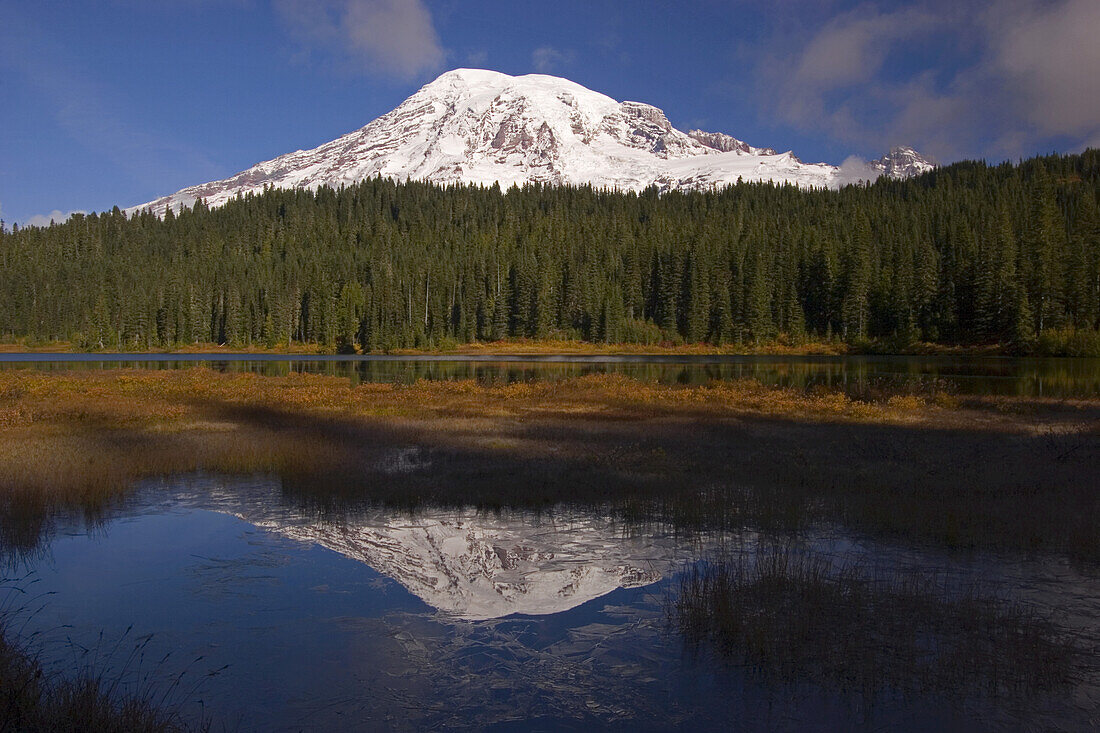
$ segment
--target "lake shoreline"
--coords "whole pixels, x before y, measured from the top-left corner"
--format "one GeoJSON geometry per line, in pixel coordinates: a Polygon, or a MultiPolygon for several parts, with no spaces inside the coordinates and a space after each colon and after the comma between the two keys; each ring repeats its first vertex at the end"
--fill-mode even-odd
{"type": "Polygon", "coordinates": [[[400,348],[369,351],[351,350],[343,351],[317,344],[283,345],[271,348],[253,344],[228,346],[223,344],[203,343],[168,349],[129,346],[125,349],[81,349],[68,342],[56,342],[34,345],[18,342],[0,343],[0,354],[52,354],[95,355],[138,354],[265,355],[297,357],[340,355],[349,357],[362,356],[510,356],[585,355],[642,357],[649,356],[884,356],[1019,356],[1019,350],[1009,345],[949,345],[917,343],[899,347],[886,343],[850,344],[838,341],[776,342],[719,346],[708,344],[644,344],[516,339],[491,342],[475,342],[444,348],[400,348]]]}
{"type": "Polygon", "coordinates": [[[689,528],[744,523],[792,525],[836,520],[852,528],[917,537],[952,546],[987,545],[1043,549],[1100,559],[1100,510],[1093,462],[1100,453],[1100,399],[972,396],[883,390],[857,398],[821,385],[804,389],[770,387],[749,379],[689,386],[648,383],[615,374],[592,374],[549,382],[482,384],[472,380],[356,384],[338,377],[298,374],[276,377],[220,372],[200,366],[184,370],[119,369],[53,373],[0,371],[0,497],[8,508],[108,502],[139,478],[198,470],[274,474],[305,492],[406,505],[470,503],[481,506],[533,506],[615,500],[623,513],[689,528]],[[700,489],[712,492],[705,503],[697,500],[700,489]]]}

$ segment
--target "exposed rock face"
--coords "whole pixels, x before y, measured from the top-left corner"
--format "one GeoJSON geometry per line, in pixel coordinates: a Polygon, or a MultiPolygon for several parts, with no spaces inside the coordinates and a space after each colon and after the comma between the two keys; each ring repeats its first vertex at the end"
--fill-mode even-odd
{"type": "Polygon", "coordinates": [[[722,152],[729,152],[738,151],[751,155],[777,155],[776,151],[771,148],[761,148],[753,147],[744,142],[724,133],[716,132],[706,132],[698,129],[689,131],[688,135],[702,144],[722,152]]]}
{"type": "Polygon", "coordinates": [[[920,175],[934,169],[935,165],[910,147],[901,146],[892,148],[888,154],[877,160],[870,163],[871,167],[887,177],[895,179],[904,179],[920,175]]]}
{"type": "MultiPolygon", "coordinates": [[[[639,102],[620,102],[565,79],[537,74],[515,77],[491,71],[459,69],[441,75],[391,111],[362,128],[311,150],[294,152],[257,165],[227,179],[194,186],[131,209],[129,213],[148,208],[157,214],[202,199],[213,208],[238,195],[261,191],[266,186],[313,189],[322,186],[338,187],[376,176],[443,183],[498,184],[503,188],[529,183],[586,185],[636,191],[655,185],[662,190],[708,189],[745,181],[771,181],[809,187],[835,187],[841,183],[838,168],[825,164],[806,164],[791,154],[752,146],[728,135],[694,130],[687,134],[673,127],[662,110],[639,102]]],[[[919,167],[900,152],[896,162],[882,164],[887,175],[900,176],[919,167]]]]}

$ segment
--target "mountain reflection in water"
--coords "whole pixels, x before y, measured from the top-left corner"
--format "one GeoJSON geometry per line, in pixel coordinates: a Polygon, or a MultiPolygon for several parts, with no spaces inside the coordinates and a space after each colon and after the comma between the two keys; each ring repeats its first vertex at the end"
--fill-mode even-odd
{"type": "MultiPolygon", "coordinates": [[[[896,729],[970,730],[979,720],[984,726],[1072,728],[1100,709],[1095,678],[1042,700],[945,700],[939,695],[900,696],[887,689],[871,700],[804,679],[784,688],[723,662],[705,649],[689,651],[671,623],[669,601],[679,588],[680,569],[730,549],[719,535],[685,537],[649,527],[632,527],[596,509],[481,512],[468,508],[423,508],[411,513],[379,506],[311,506],[300,496],[283,493],[278,480],[191,475],[146,482],[90,529],[80,521],[57,520],[41,554],[22,560],[36,580],[34,593],[51,594],[42,610],[27,619],[26,633],[41,634],[45,664],[65,671],[89,665],[88,651],[111,646],[131,625],[137,634],[153,634],[146,657],[173,653],[152,674],[167,684],[183,670],[198,680],[195,692],[181,702],[184,719],[212,716],[215,726],[239,731],[477,728],[826,730],[863,725],[896,729]],[[204,672],[229,666],[211,679],[204,672]]],[[[993,578],[1062,610],[1088,644],[1096,645],[1098,633],[1089,621],[1100,607],[1100,580],[1061,563],[954,560],[943,554],[863,547],[848,537],[813,540],[823,557],[848,555],[853,551],[899,567],[951,567],[954,574],[993,578]]],[[[92,655],[92,667],[130,680],[123,655],[92,655]]],[[[137,663],[139,675],[151,672],[148,662],[137,663]]]]}
{"type": "Polygon", "coordinates": [[[215,486],[177,497],[177,501],[193,507],[228,513],[257,527],[300,542],[312,543],[362,563],[397,582],[433,608],[461,619],[486,620],[515,614],[546,615],[566,611],[618,589],[646,586],[661,579],[663,570],[677,559],[689,557],[685,542],[668,536],[629,533],[622,523],[604,515],[576,512],[558,513],[502,512],[426,507],[411,513],[381,507],[349,512],[338,518],[323,517],[271,499],[271,489],[262,483],[249,491],[237,484],[228,492],[215,486]]]}

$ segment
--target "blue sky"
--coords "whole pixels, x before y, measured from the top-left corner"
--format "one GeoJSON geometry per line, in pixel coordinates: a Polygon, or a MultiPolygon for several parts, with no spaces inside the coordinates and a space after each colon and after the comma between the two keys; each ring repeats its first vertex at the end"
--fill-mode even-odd
{"type": "Polygon", "coordinates": [[[998,160],[1100,144],[1100,3],[1095,0],[856,2],[845,0],[630,2],[557,0],[553,3],[427,0],[0,0],[0,217],[10,222],[39,222],[74,211],[134,205],[189,185],[227,176],[257,162],[333,139],[388,111],[440,72],[465,65],[512,74],[543,72],[564,76],[613,97],[648,102],[664,109],[675,126],[726,132],[756,145],[792,150],[804,160],[840,163],[849,156],[878,157],[893,144],[909,144],[941,161],[980,157],[998,160]]]}

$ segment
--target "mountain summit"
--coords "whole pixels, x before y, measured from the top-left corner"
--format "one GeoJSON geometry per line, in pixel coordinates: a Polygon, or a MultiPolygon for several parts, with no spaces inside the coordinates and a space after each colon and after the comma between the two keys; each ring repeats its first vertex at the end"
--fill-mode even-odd
{"type": "Polygon", "coordinates": [[[929,172],[935,168],[934,164],[922,156],[910,147],[901,146],[892,148],[888,154],[877,160],[870,163],[871,168],[879,171],[881,175],[896,179],[903,179],[929,172]]]}
{"type": "MultiPolygon", "coordinates": [[[[697,130],[686,133],[674,128],[661,109],[639,102],[620,102],[563,78],[536,74],[515,77],[492,71],[457,68],[427,84],[392,111],[353,132],[311,150],[294,152],[257,165],[225,180],[193,186],[129,210],[151,209],[156,214],[203,199],[209,206],[219,206],[239,194],[260,191],[266,186],[297,188],[338,187],[376,176],[446,183],[498,184],[502,187],[530,183],[589,185],[635,191],[656,185],[661,190],[709,189],[743,181],[771,181],[809,187],[835,187],[844,182],[839,168],[822,163],[807,165],[790,153],[755,147],[728,135],[697,130]]],[[[906,167],[882,165],[885,175],[906,172],[906,167]]]]}

